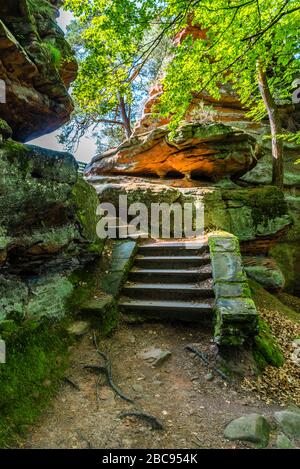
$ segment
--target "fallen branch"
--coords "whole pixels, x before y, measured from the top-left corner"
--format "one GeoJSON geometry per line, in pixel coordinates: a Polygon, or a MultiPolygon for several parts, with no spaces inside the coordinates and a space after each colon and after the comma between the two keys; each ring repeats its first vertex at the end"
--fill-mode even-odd
{"type": "Polygon", "coordinates": [[[164,426],[160,420],[153,416],[149,414],[143,413],[145,412],[135,411],[125,411],[118,416],[120,419],[128,417],[136,417],[136,418],[144,420],[151,425],[152,429],[161,430],[165,430],[164,426]]]}
{"type": "MultiPolygon", "coordinates": [[[[205,354],[204,354],[200,351],[194,347],[190,345],[188,345],[184,348],[188,351],[193,353],[199,357],[206,365],[210,367],[210,363],[208,359],[205,354]]],[[[216,373],[224,380],[231,382],[231,379],[224,373],[219,369],[216,367],[212,367],[212,370],[216,373]]]]}

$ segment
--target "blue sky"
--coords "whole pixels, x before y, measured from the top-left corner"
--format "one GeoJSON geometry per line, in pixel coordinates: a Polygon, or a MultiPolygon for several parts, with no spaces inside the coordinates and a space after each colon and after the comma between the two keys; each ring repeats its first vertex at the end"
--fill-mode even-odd
{"type": "MultiPolygon", "coordinates": [[[[96,153],[97,150],[95,142],[92,137],[88,136],[83,137],[77,150],[74,154],[77,160],[85,162],[89,162],[96,153]]],[[[28,143],[55,150],[63,151],[64,149],[62,145],[57,141],[57,135],[60,133],[57,131],[47,135],[45,135],[28,143]]],[[[73,18],[72,13],[61,10],[61,14],[58,22],[62,29],[66,32],[66,26],[70,23],[73,18]]]]}

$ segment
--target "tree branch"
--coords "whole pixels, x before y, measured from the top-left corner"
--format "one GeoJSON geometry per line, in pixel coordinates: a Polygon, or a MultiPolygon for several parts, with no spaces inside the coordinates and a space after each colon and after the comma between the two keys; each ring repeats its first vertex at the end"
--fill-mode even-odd
{"type": "Polygon", "coordinates": [[[285,4],[284,4],[280,10],[280,11],[273,19],[264,29],[253,35],[243,38],[242,41],[252,40],[252,39],[263,36],[263,35],[284,17],[295,12],[300,10],[300,7],[296,7],[292,9],[285,12],[281,11],[286,7],[290,0],[286,0],[285,4]]]}

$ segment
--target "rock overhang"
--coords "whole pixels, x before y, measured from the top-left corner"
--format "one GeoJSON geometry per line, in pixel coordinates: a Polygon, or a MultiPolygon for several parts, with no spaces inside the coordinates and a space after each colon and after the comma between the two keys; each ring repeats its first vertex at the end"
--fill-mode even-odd
{"type": "Polygon", "coordinates": [[[0,78],[5,81],[6,95],[6,102],[0,104],[0,116],[9,124],[13,131],[13,138],[24,142],[51,132],[55,130],[68,121],[73,108],[72,100],[67,89],[76,76],[77,66],[72,50],[64,38],[64,34],[55,21],[61,1],[52,0],[14,0],[0,5],[0,78]]]}

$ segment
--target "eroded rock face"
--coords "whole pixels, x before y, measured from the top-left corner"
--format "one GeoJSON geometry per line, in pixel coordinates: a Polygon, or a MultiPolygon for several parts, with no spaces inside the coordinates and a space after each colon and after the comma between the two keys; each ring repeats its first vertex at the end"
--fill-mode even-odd
{"type": "Polygon", "coordinates": [[[97,194],[93,188],[77,175],[77,164],[72,155],[21,144],[9,139],[0,144],[0,334],[3,321],[28,319],[51,318],[61,318],[65,312],[66,301],[72,293],[73,287],[68,278],[71,272],[76,268],[100,255],[104,242],[98,238],[96,232],[96,208],[98,204],[97,194]]]}
{"type": "Polygon", "coordinates": [[[67,121],[73,109],[72,100],[68,94],[67,89],[76,76],[77,66],[70,47],[64,38],[64,33],[56,23],[56,19],[59,14],[58,8],[61,4],[62,0],[8,0],[0,4],[0,78],[5,81],[6,93],[6,103],[0,103],[0,115],[12,128],[14,138],[21,141],[26,141],[55,130],[67,121]]]}
{"type": "Polygon", "coordinates": [[[171,138],[167,127],[163,126],[141,135],[135,135],[117,148],[95,158],[90,166],[86,169],[88,175],[97,174],[108,174],[152,175],[164,178],[171,175],[184,176],[191,178],[207,177],[211,179],[216,180],[229,176],[239,177],[255,166],[258,159],[262,154],[252,138],[243,132],[236,131],[229,127],[222,124],[185,124],[180,127],[171,138]]]}
{"type": "Polygon", "coordinates": [[[88,256],[87,243],[95,244],[99,241],[96,234],[96,215],[97,199],[96,192],[87,183],[77,176],[77,163],[71,154],[51,151],[37,147],[20,144],[9,140],[0,145],[0,254],[1,261],[0,266],[10,273],[36,274],[63,266],[67,266],[78,263],[78,258],[82,261],[88,256]]]}
{"type": "Polygon", "coordinates": [[[89,181],[95,188],[98,194],[100,202],[111,202],[117,209],[120,195],[127,195],[128,205],[138,202],[145,204],[151,213],[150,207],[152,203],[180,204],[201,202],[204,206],[204,227],[207,232],[214,230],[224,230],[237,236],[240,240],[242,252],[246,254],[266,255],[270,249],[284,233],[288,231],[292,223],[287,204],[281,191],[275,187],[267,186],[248,188],[241,188],[230,181],[222,181],[216,184],[200,181],[191,181],[179,179],[168,179],[162,180],[155,178],[145,178],[129,176],[119,176],[104,175],[90,177],[89,181]]]}

